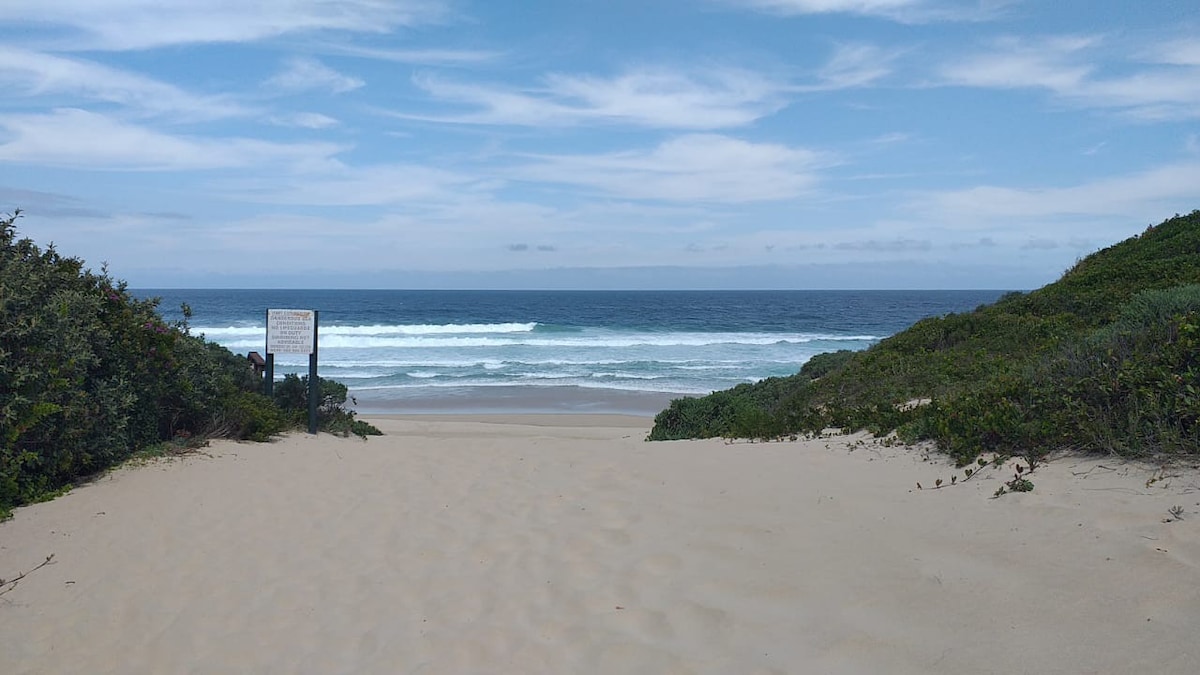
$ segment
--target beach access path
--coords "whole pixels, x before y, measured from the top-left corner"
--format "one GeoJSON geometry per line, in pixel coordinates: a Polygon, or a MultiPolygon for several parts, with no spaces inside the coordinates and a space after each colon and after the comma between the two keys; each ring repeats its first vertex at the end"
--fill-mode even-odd
{"type": "Polygon", "coordinates": [[[122,468],[53,501],[22,508],[0,527],[0,577],[11,578],[54,556],[0,596],[0,673],[27,673],[1184,673],[1200,673],[1200,474],[1190,468],[1158,469],[1107,459],[1061,458],[1033,472],[1034,491],[991,498],[1012,470],[985,469],[969,481],[940,490],[927,489],[961,471],[916,449],[882,446],[863,436],[759,444],[715,440],[648,443],[649,418],[615,416],[515,416],[369,417],[386,435],[368,440],[292,434],[270,444],[218,442],[192,456],[122,468]]]}

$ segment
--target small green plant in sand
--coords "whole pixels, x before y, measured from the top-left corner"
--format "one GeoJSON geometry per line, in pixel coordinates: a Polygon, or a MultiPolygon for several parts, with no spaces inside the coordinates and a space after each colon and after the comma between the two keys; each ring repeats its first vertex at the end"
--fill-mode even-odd
{"type": "MultiPolygon", "coordinates": [[[[965,467],[963,478],[960,482],[957,474],[952,474],[950,483],[946,484],[941,478],[936,479],[933,489],[939,489],[964,483],[979,475],[982,469],[991,465],[996,465],[1003,460],[995,458],[989,461],[980,456],[976,461],[976,467],[965,467]]],[[[919,481],[916,486],[919,491],[925,489],[919,481]]]]}
{"type": "Polygon", "coordinates": [[[1010,492],[1031,492],[1034,488],[1034,484],[1025,475],[1026,468],[1018,463],[1015,467],[1014,477],[996,490],[993,497],[997,498],[1010,492]]]}

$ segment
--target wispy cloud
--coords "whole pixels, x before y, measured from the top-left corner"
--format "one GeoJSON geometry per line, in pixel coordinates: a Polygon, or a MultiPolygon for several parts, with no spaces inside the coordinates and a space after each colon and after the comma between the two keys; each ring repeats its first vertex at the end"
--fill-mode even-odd
{"type": "Polygon", "coordinates": [[[294,127],[310,129],[323,129],[337,126],[341,123],[336,119],[319,113],[307,112],[298,112],[273,116],[268,119],[272,123],[281,126],[294,127]]]}
{"type": "Polygon", "coordinates": [[[467,113],[421,116],[401,113],[402,116],[459,124],[565,126],[593,123],[614,123],[655,128],[706,130],[742,126],[775,112],[784,106],[782,95],[786,86],[749,71],[727,68],[688,72],[665,69],[636,69],[611,78],[557,74],[547,76],[539,87],[523,89],[499,86],[457,83],[428,75],[416,77],[414,83],[440,102],[462,104],[477,109],[467,113]]]}
{"type": "MultiPolygon", "coordinates": [[[[40,216],[86,218],[103,218],[111,215],[87,205],[79,199],[70,195],[8,187],[0,185],[0,205],[18,204],[28,216],[40,216]]],[[[7,208],[0,213],[8,214],[7,208]]]]}
{"type": "Polygon", "coordinates": [[[1194,208],[1200,193],[1200,163],[1185,162],[1165,165],[1150,170],[1083,183],[1073,186],[1026,189],[991,186],[980,186],[967,189],[932,193],[920,197],[911,204],[914,209],[953,222],[982,222],[999,219],[1016,219],[1026,222],[1036,222],[1042,218],[1078,216],[1122,216],[1136,218],[1152,213],[1165,214],[1174,211],[1188,211],[1194,208]]]}
{"type": "Polygon", "coordinates": [[[1040,87],[1059,92],[1077,91],[1095,67],[1079,62],[1078,55],[1097,43],[1099,38],[1078,36],[1063,36],[1034,41],[1012,38],[999,39],[993,48],[985,52],[964,57],[957,56],[941,68],[940,73],[946,83],[966,86],[1004,88],[1025,88],[1040,87]]]}
{"type": "Polygon", "coordinates": [[[924,0],[717,0],[726,4],[750,9],[785,14],[808,14],[841,13],[883,16],[893,16],[899,11],[916,9],[925,4],[924,0]]]}
{"type": "Polygon", "coordinates": [[[267,80],[266,85],[272,88],[289,92],[298,92],[316,90],[324,90],[336,93],[345,93],[362,87],[365,83],[362,79],[343,74],[325,65],[316,59],[308,57],[292,57],[287,60],[283,70],[267,80]]]}
{"type": "Polygon", "coordinates": [[[0,46],[0,85],[5,86],[7,96],[41,97],[66,96],[79,100],[117,104],[143,115],[169,114],[177,118],[194,119],[210,119],[249,114],[249,110],[226,96],[206,96],[193,94],[167,83],[86,60],[65,57],[18,48],[0,46]]]}
{"type": "Polygon", "coordinates": [[[790,95],[866,86],[890,74],[898,53],[860,42],[837,45],[829,59],[817,69],[811,84],[793,84],[742,68],[722,67],[683,69],[666,67],[633,69],[608,77],[591,75],[554,73],[544,76],[537,85],[524,87],[456,81],[429,74],[416,75],[413,83],[442,105],[469,108],[465,111],[422,114],[401,111],[392,113],[404,118],[455,124],[533,126],[570,126],[594,124],[617,124],[654,128],[704,131],[745,126],[785,109],[790,95]]]}
{"type": "Polygon", "coordinates": [[[886,51],[874,45],[855,43],[838,45],[832,56],[817,73],[819,84],[800,87],[804,91],[820,91],[853,88],[869,85],[892,73],[892,63],[898,55],[894,52],[886,51]]]}
{"type": "Polygon", "coordinates": [[[977,21],[991,19],[1002,13],[1015,0],[982,0],[972,3],[950,0],[711,0],[724,5],[783,15],[846,14],[880,18],[907,23],[921,23],[939,21],[977,21]]]}
{"type": "Polygon", "coordinates": [[[1007,38],[997,41],[991,49],[977,54],[955,58],[939,70],[944,84],[985,88],[1014,89],[1026,88],[1047,90],[1066,102],[1081,106],[1115,109],[1143,119],[1159,119],[1200,117],[1200,66],[1191,62],[1198,57],[1186,49],[1193,43],[1183,43],[1184,48],[1168,57],[1163,50],[1152,50],[1159,55],[1158,63],[1149,64],[1128,57],[1118,58],[1115,63],[1106,62],[1102,39],[1089,36],[1058,36],[1039,39],[1007,38]]]}
{"type": "Polygon", "coordinates": [[[137,50],[173,45],[257,41],[289,34],[340,31],[363,33],[385,33],[397,28],[447,20],[452,14],[448,0],[274,0],[270,2],[244,2],[240,0],[189,0],[185,2],[163,2],[159,0],[40,0],[36,2],[0,2],[0,21],[65,30],[57,45],[62,48],[89,50],[137,50]]]}
{"type": "Polygon", "coordinates": [[[536,156],[534,162],[511,171],[514,178],[580,186],[629,199],[719,203],[736,203],[794,198],[812,190],[818,181],[816,170],[831,163],[829,158],[811,150],[775,144],[759,144],[715,134],[691,134],[671,139],[648,151],[632,151],[593,155],[536,156]]]}
{"type": "Polygon", "coordinates": [[[327,143],[306,143],[288,144],[241,138],[199,138],[173,135],[120,121],[104,115],[77,109],[59,109],[47,114],[0,115],[0,128],[6,132],[7,140],[0,144],[0,163],[62,167],[76,169],[149,170],[191,170],[259,166],[267,164],[302,165],[320,165],[345,148],[327,143]]]}
{"type": "Polygon", "coordinates": [[[1146,60],[1158,63],[1186,66],[1200,66],[1200,39],[1192,37],[1170,40],[1157,44],[1146,50],[1146,60]]]}
{"type": "Polygon", "coordinates": [[[230,200],[298,206],[377,206],[403,204],[414,210],[425,207],[427,202],[439,202],[464,199],[467,194],[485,184],[478,176],[421,165],[390,164],[386,165],[348,166],[330,162],[311,171],[289,171],[267,176],[246,177],[235,180],[223,180],[214,185],[216,191],[230,200]]]}
{"type": "Polygon", "coordinates": [[[498,59],[503,55],[501,52],[463,49],[405,49],[370,47],[358,45],[335,44],[318,45],[318,50],[326,53],[347,56],[409,64],[440,65],[466,65],[484,63],[498,59]]]}

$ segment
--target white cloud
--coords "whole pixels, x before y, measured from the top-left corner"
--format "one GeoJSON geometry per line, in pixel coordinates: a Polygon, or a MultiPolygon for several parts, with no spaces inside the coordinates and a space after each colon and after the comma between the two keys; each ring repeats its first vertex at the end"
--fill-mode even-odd
{"type": "Polygon", "coordinates": [[[425,208],[425,202],[439,202],[464,199],[469,192],[485,185],[475,176],[419,165],[381,165],[354,167],[332,164],[310,171],[299,171],[220,182],[214,186],[220,194],[237,201],[292,205],[337,206],[374,206],[402,204],[414,209],[425,208]]]}
{"type": "Polygon", "coordinates": [[[919,211],[934,214],[949,221],[968,222],[1001,219],[1020,219],[1027,222],[1032,219],[1052,217],[1087,216],[1144,218],[1146,214],[1161,214],[1190,211],[1200,200],[1200,162],[1170,164],[1149,170],[1066,187],[1032,188],[1023,189],[991,186],[980,186],[968,189],[928,194],[917,199],[912,205],[919,211]]]}
{"type": "Polygon", "coordinates": [[[724,0],[726,4],[737,5],[752,9],[789,14],[845,13],[871,15],[893,15],[899,10],[916,8],[925,4],[923,0],[724,0]]]}
{"type": "Polygon", "coordinates": [[[321,51],[333,54],[400,63],[432,65],[436,64],[457,65],[483,63],[496,60],[502,54],[498,52],[476,50],[434,49],[403,49],[377,48],[343,44],[331,44],[316,47],[321,51]]]}
{"type": "Polygon", "coordinates": [[[143,114],[170,114],[178,118],[195,119],[209,119],[249,114],[247,109],[223,96],[200,96],[189,93],[175,86],[143,76],[85,60],[68,58],[12,47],[0,46],[0,84],[6,88],[9,96],[23,95],[32,97],[62,95],[123,105],[143,114]]]}
{"type": "Polygon", "coordinates": [[[244,138],[196,138],[172,135],[119,121],[103,115],[78,109],[59,109],[47,114],[0,115],[0,127],[7,137],[0,145],[0,162],[79,169],[156,170],[181,170],[227,168],[282,164],[293,167],[324,164],[344,148],[328,143],[284,144],[244,138]]]}
{"type": "Polygon", "coordinates": [[[294,57],[288,59],[283,70],[270,78],[266,84],[270,87],[291,92],[297,92],[315,90],[326,90],[336,93],[344,93],[360,88],[365,84],[363,80],[340,73],[317,60],[309,57],[294,57]]]}
{"type": "Polygon", "coordinates": [[[476,112],[427,117],[408,115],[401,116],[454,123],[500,125],[572,125],[590,123],[618,123],[655,128],[712,129],[746,125],[783,107],[782,94],[784,87],[753,72],[726,68],[715,68],[704,72],[688,73],[665,69],[632,71],[610,78],[554,74],[546,77],[542,87],[524,90],[482,85],[452,83],[429,76],[416,77],[414,83],[438,100],[483,108],[476,112]]]}
{"type": "Polygon", "coordinates": [[[1073,62],[1072,58],[1098,42],[1094,37],[1058,37],[1033,42],[1012,38],[999,40],[994,49],[986,53],[965,57],[956,57],[941,69],[941,75],[947,83],[967,86],[1001,88],[1019,88],[1040,87],[1062,92],[1077,90],[1092,71],[1092,66],[1073,62]]]}
{"type": "Polygon", "coordinates": [[[794,198],[812,190],[817,181],[816,169],[829,163],[828,158],[809,150],[774,144],[758,144],[714,134],[692,134],[666,141],[650,151],[634,151],[595,155],[538,156],[536,162],[514,169],[512,176],[521,179],[576,185],[631,199],[719,203],[736,203],[794,198]]]}
{"type": "Polygon", "coordinates": [[[1152,62],[1185,66],[1200,66],[1200,39],[1190,38],[1184,39],[1170,40],[1154,46],[1148,50],[1147,60],[1152,62]]]}
{"type": "Polygon", "coordinates": [[[847,14],[883,18],[901,22],[962,21],[986,20],[996,16],[1015,0],[980,0],[974,3],[965,3],[958,0],[713,0],[722,4],[746,9],[784,15],[837,14],[847,14]]]}
{"type": "Polygon", "coordinates": [[[865,44],[844,44],[838,46],[830,59],[818,72],[819,85],[801,88],[808,90],[822,90],[843,89],[868,85],[886,76],[892,72],[891,62],[895,59],[896,54],[883,51],[876,46],[865,44]]]}
{"type": "Polygon", "coordinates": [[[1110,65],[1103,61],[1102,41],[1093,37],[1062,36],[1033,40],[1010,38],[999,41],[990,51],[966,57],[957,57],[939,70],[945,84],[976,87],[1007,89],[1035,88],[1048,90],[1063,100],[1082,106],[1118,109],[1136,117],[1148,119],[1190,118],[1200,116],[1200,67],[1190,63],[1194,56],[1186,51],[1170,65],[1149,65],[1134,63],[1127,58],[1110,65]]]}
{"type": "Polygon", "coordinates": [[[285,115],[279,115],[271,117],[269,121],[274,124],[281,126],[294,127],[310,129],[323,129],[337,126],[341,123],[336,119],[319,113],[307,112],[298,112],[285,115]]]}
{"type": "Polygon", "coordinates": [[[293,33],[309,33],[321,31],[343,31],[365,33],[386,33],[398,27],[417,25],[444,20],[451,14],[447,0],[273,0],[269,2],[246,2],[242,0],[190,0],[175,2],[156,0],[39,0],[35,2],[0,2],[0,21],[70,29],[61,47],[72,49],[132,50],[184,44],[256,41],[293,33]]]}

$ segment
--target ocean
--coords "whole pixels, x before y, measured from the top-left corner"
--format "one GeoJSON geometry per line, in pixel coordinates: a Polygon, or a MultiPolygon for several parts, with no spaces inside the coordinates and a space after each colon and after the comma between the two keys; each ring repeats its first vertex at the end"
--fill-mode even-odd
{"type": "MultiPolygon", "coordinates": [[[[793,374],[814,354],[842,349],[861,350],[925,317],[969,310],[999,298],[1001,291],[485,291],[134,289],[138,297],[160,297],[160,311],[167,320],[181,320],[181,302],[191,306],[191,331],[241,354],[265,350],[265,311],[269,309],[314,309],[319,311],[319,374],[347,384],[359,412],[598,412],[652,414],[680,395],[700,395],[765,378],[793,374]]],[[[276,376],[307,373],[307,356],[277,355],[276,376]]]]}

